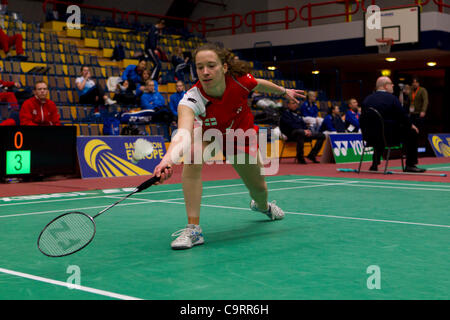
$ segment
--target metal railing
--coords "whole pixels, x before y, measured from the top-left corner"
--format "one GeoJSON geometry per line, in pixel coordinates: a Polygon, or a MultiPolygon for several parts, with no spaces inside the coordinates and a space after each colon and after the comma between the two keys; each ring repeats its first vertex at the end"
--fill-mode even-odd
{"type": "Polygon", "coordinates": [[[297,12],[296,8],[287,6],[286,7],[277,9],[257,11],[254,10],[248,13],[244,17],[244,21],[245,25],[252,28],[252,32],[256,32],[256,27],[261,26],[271,25],[278,24],[284,24],[284,29],[289,29],[289,24],[293,22],[297,19],[297,12]],[[269,22],[256,23],[256,15],[261,14],[276,12],[281,12],[284,11],[284,20],[271,21],[269,22]],[[290,12],[294,13],[294,17],[289,18],[290,12]],[[251,17],[251,21],[252,22],[248,23],[248,17],[251,17]]]}
{"type": "MultiPolygon", "coordinates": [[[[345,17],[345,22],[350,22],[352,16],[358,13],[359,11],[366,12],[369,5],[376,5],[377,0],[364,1],[366,0],[336,0],[334,1],[326,1],[318,3],[308,3],[300,7],[297,13],[296,8],[287,6],[282,8],[257,11],[253,10],[243,15],[236,13],[212,17],[202,17],[197,20],[160,15],[138,11],[125,12],[119,9],[82,4],[75,4],[83,8],[111,12],[113,20],[120,14],[123,21],[129,22],[130,16],[134,17],[134,21],[137,22],[139,17],[147,17],[177,21],[183,21],[185,27],[191,32],[197,31],[201,33],[205,36],[211,32],[224,31],[230,30],[232,35],[235,35],[244,25],[250,28],[252,33],[257,32],[257,27],[273,25],[283,25],[284,29],[289,29],[291,24],[299,20],[307,22],[308,27],[313,26],[313,21],[333,18],[338,17],[345,17]],[[337,4],[343,4],[344,8],[338,12],[333,14],[313,15],[313,9],[320,7],[328,7],[337,4]],[[284,17],[280,19],[279,17],[267,16],[267,21],[263,22],[257,22],[257,16],[263,14],[275,13],[276,12],[284,12],[284,17]],[[220,28],[215,26],[220,24],[220,28]]],[[[437,7],[439,12],[443,12],[444,8],[450,8],[450,4],[444,3],[444,0],[412,0],[410,4],[385,7],[379,9],[384,10],[402,8],[417,5],[421,7],[434,3],[437,7]]],[[[64,1],[54,0],[44,0],[42,9],[46,12],[47,5],[52,4],[55,9],[57,4],[71,5],[72,3],[64,1]]]]}
{"type": "Polygon", "coordinates": [[[356,8],[352,11],[348,10],[351,8],[352,0],[338,0],[336,1],[330,1],[319,3],[309,3],[303,6],[299,10],[299,17],[301,20],[308,21],[308,26],[311,27],[313,20],[325,19],[329,18],[345,16],[346,18],[346,22],[350,22],[350,16],[357,13],[360,7],[359,0],[356,4],[356,8]],[[319,16],[312,16],[312,10],[314,7],[327,6],[332,4],[345,4],[345,12],[341,13],[331,14],[319,16]],[[307,11],[307,17],[303,17],[302,12],[306,9],[307,11]]]}
{"type": "Polygon", "coordinates": [[[450,8],[450,4],[446,4],[445,5],[444,0],[433,0],[434,3],[438,6],[439,12],[443,12],[443,8],[445,7],[446,8],[450,8]]]}
{"type": "MultiPolygon", "coordinates": [[[[409,7],[415,5],[423,7],[424,6],[428,4],[431,0],[414,0],[414,2],[410,4],[401,5],[395,6],[384,7],[380,7],[381,10],[387,10],[404,8],[409,7]]],[[[367,8],[365,6],[365,0],[361,0],[361,8],[365,13],[367,10],[367,8]]],[[[376,1],[375,0],[371,0],[371,5],[376,5],[376,1]]]]}
{"type": "Polygon", "coordinates": [[[242,15],[234,13],[232,13],[232,14],[220,16],[212,17],[204,17],[200,18],[198,22],[196,27],[197,31],[201,33],[202,33],[205,37],[207,32],[221,31],[226,30],[231,30],[232,35],[236,34],[236,30],[240,28],[241,27],[243,23],[243,19],[242,15]],[[231,21],[231,26],[219,27],[207,29],[208,24],[205,22],[210,21],[216,21],[221,19],[230,19],[231,21]],[[236,18],[238,19],[238,23],[236,25],[236,18]]]}

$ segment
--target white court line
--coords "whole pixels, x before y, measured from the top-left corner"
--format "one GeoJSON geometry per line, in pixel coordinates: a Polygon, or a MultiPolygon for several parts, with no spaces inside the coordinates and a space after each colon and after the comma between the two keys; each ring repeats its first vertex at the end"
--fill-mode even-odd
{"type": "MultiPolygon", "coordinates": [[[[64,201],[77,200],[75,201],[82,200],[99,199],[108,196],[107,194],[103,195],[78,198],[74,197],[61,199],[53,199],[37,201],[32,201],[13,203],[4,204],[0,204],[0,207],[8,206],[27,205],[46,203],[52,203],[64,201]]],[[[179,192],[183,191],[181,187],[177,189],[165,190],[145,192],[141,192],[140,194],[155,194],[175,192],[179,192]]],[[[211,189],[231,187],[240,186],[245,186],[241,183],[239,184],[233,184],[218,186],[208,186],[202,188],[204,189],[211,189]]],[[[272,181],[268,181],[267,184],[276,183],[296,181],[307,180],[309,179],[305,178],[304,179],[282,180],[272,181]]],[[[116,193],[119,194],[125,193],[125,191],[121,191],[116,193]]],[[[23,197],[21,196],[14,196],[9,198],[19,197],[23,197]]],[[[38,195],[29,195],[32,196],[40,196],[38,195]]],[[[123,188],[117,188],[120,189],[125,189],[123,188]]],[[[7,196],[3,198],[8,198],[7,196]]]]}
{"type": "Polygon", "coordinates": [[[433,170],[446,169],[450,168],[450,166],[445,166],[443,167],[439,167],[429,168],[426,170],[433,170]]]}
{"type": "MultiPolygon", "coordinates": [[[[450,184],[448,185],[439,185],[419,184],[410,183],[392,182],[387,182],[389,181],[384,182],[374,181],[355,180],[353,181],[357,181],[360,183],[372,184],[377,185],[383,185],[404,186],[410,186],[429,187],[450,188],[450,184]]],[[[322,181],[326,182],[330,181],[335,182],[343,181],[345,180],[331,179],[326,179],[310,178],[306,178],[306,180],[317,182],[322,182],[322,181]]],[[[291,182],[295,182],[295,180],[290,180],[291,182]]]]}
{"type": "MultiPolygon", "coordinates": [[[[328,215],[320,214],[304,213],[285,211],[285,214],[301,215],[308,216],[312,216],[319,217],[340,219],[355,220],[375,222],[380,222],[398,224],[402,224],[422,226],[446,228],[450,228],[450,225],[442,225],[421,223],[415,222],[399,221],[393,220],[375,219],[355,217],[328,215]]],[[[201,204],[201,206],[208,207],[240,210],[249,211],[249,208],[235,207],[215,205],[201,204]]],[[[185,205],[185,202],[165,201],[161,201],[161,202],[174,204],[185,205]]],[[[145,199],[140,199],[143,200],[145,199]]]]}
{"type": "Polygon", "coordinates": [[[122,300],[144,300],[142,299],[133,297],[115,293],[97,289],[83,286],[70,284],[56,280],[45,278],[24,273],[10,270],[2,268],[0,268],[0,272],[11,275],[19,277],[51,284],[64,287],[87,292],[99,295],[105,296],[122,300]]]}
{"type": "MultiPolygon", "coordinates": [[[[104,208],[107,206],[92,206],[94,207],[74,208],[63,209],[57,210],[45,211],[37,212],[23,213],[8,215],[0,215],[0,218],[20,217],[22,216],[37,215],[51,213],[66,212],[87,210],[104,208]]],[[[292,190],[297,189],[310,188],[327,186],[338,185],[345,185],[351,182],[342,182],[340,183],[323,184],[317,185],[312,185],[296,187],[281,188],[273,189],[269,189],[269,192],[274,191],[292,190]]],[[[248,190],[242,192],[226,193],[221,194],[207,195],[202,196],[202,198],[218,197],[225,196],[244,194],[248,194],[248,190]]],[[[149,202],[160,202],[169,201],[184,200],[184,196],[180,198],[167,199],[159,200],[144,200],[149,202]]],[[[115,205],[117,206],[139,205],[146,202],[140,202],[138,203],[126,203],[115,205]]],[[[109,195],[103,197],[116,198],[122,198],[119,196],[115,196],[109,195]]],[[[129,200],[143,200],[145,199],[141,199],[133,197],[129,200]]]]}
{"type": "MultiPolygon", "coordinates": [[[[450,184],[447,190],[445,186],[417,184],[404,183],[388,182],[367,181],[353,180],[350,181],[333,179],[301,178],[298,179],[282,180],[272,181],[268,181],[267,184],[275,183],[288,182],[294,183],[297,182],[307,183],[310,181],[322,183],[327,182],[341,182],[358,183],[362,186],[368,186],[367,184],[376,185],[386,186],[405,186],[405,188],[397,187],[393,189],[415,190],[430,191],[437,190],[435,191],[450,191],[450,184]],[[431,188],[411,188],[411,186],[426,187],[433,187],[431,188]],[[366,184],[367,185],[362,185],[362,183],[366,184]]],[[[0,204],[0,207],[6,206],[29,205],[43,203],[52,203],[64,201],[77,200],[83,200],[98,199],[106,197],[108,195],[100,195],[102,196],[90,197],[57,199],[53,199],[38,201],[25,202],[5,204],[0,204]]],[[[146,195],[175,192],[181,192],[182,190],[180,187],[179,189],[163,190],[158,191],[142,192],[139,194],[146,195]]],[[[215,186],[211,186],[203,187],[203,189],[213,189],[238,186],[242,186],[245,184],[229,184],[231,185],[215,186]]],[[[120,194],[125,194],[125,192],[123,191],[117,193],[120,194]]]]}
{"type": "Polygon", "coordinates": [[[361,183],[357,185],[359,186],[358,187],[378,188],[389,189],[413,190],[428,191],[439,191],[450,192],[450,187],[449,189],[427,188],[418,188],[412,187],[414,188],[408,188],[391,186],[373,185],[369,185],[361,183]]]}

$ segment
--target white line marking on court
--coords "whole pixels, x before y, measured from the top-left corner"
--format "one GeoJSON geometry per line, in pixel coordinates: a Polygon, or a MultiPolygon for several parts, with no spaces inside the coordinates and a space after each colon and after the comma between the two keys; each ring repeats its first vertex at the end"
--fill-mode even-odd
{"type": "MultiPolygon", "coordinates": [[[[331,183],[316,185],[311,185],[295,187],[289,187],[281,188],[269,189],[269,192],[278,191],[288,190],[303,189],[308,189],[317,187],[334,186],[340,185],[341,186],[368,187],[383,187],[381,186],[362,185],[357,181],[351,181],[333,180],[336,181],[341,181],[338,183],[331,183]]],[[[57,210],[37,212],[26,213],[7,215],[0,216],[0,218],[19,217],[21,216],[36,215],[51,213],[65,212],[76,211],[105,208],[107,206],[96,206],[92,207],[77,208],[57,210]]],[[[158,200],[142,199],[134,197],[129,200],[139,200],[144,202],[119,204],[116,206],[121,206],[136,205],[155,202],[164,202],[171,201],[184,200],[184,197],[169,199],[158,200]]],[[[226,193],[210,195],[205,195],[201,198],[206,198],[246,194],[249,192],[247,190],[242,192],[226,193]]],[[[431,189],[409,188],[404,188],[400,187],[397,189],[404,189],[423,190],[450,191],[450,189],[431,189]]],[[[118,195],[116,196],[104,196],[102,197],[117,198],[122,198],[118,195]]],[[[149,194],[147,193],[140,193],[143,194],[149,194]]],[[[398,188],[396,187],[390,187],[393,188],[398,188]]]]}
{"type": "MultiPolygon", "coordinates": [[[[37,215],[51,213],[66,212],[87,210],[104,208],[107,206],[92,206],[94,207],[75,208],[56,210],[37,212],[24,213],[8,215],[0,215],[0,218],[18,217],[22,216],[37,215]]],[[[269,192],[272,191],[293,190],[296,189],[309,188],[320,187],[334,185],[340,185],[347,184],[350,182],[340,182],[342,183],[337,183],[316,185],[312,185],[296,187],[281,188],[275,189],[270,189],[269,192]]],[[[203,198],[216,197],[235,195],[243,194],[247,194],[249,192],[248,191],[229,193],[209,195],[202,196],[203,198]]],[[[156,200],[144,199],[148,202],[158,202],[182,200],[185,198],[183,197],[179,198],[167,199],[160,200],[156,200]]],[[[135,205],[144,203],[146,202],[141,202],[137,203],[126,203],[115,205],[120,206],[135,205]]],[[[113,199],[121,198],[121,196],[104,196],[102,197],[115,198],[113,199]]],[[[144,200],[134,197],[129,200],[144,200]]],[[[145,192],[140,194],[146,194],[145,192]]]]}
{"type": "Polygon", "coordinates": [[[449,169],[450,167],[450,166],[442,166],[444,167],[439,167],[429,168],[426,170],[434,170],[445,169],[449,169]]]}
{"type": "Polygon", "coordinates": [[[408,188],[392,186],[373,185],[368,184],[364,184],[364,182],[358,184],[358,187],[378,188],[388,189],[392,189],[411,190],[430,191],[439,191],[450,192],[450,189],[446,189],[430,188],[414,188],[416,187],[408,188]]]}
{"type": "MultiPolygon", "coordinates": [[[[311,188],[318,187],[331,186],[347,184],[352,183],[350,182],[343,182],[341,183],[324,184],[316,185],[312,185],[296,187],[288,187],[284,188],[270,189],[268,190],[269,192],[276,191],[291,190],[296,189],[311,188]]],[[[222,194],[207,195],[203,195],[202,198],[220,197],[225,196],[233,195],[248,194],[248,191],[244,191],[242,192],[238,192],[222,194]]],[[[163,202],[171,201],[184,200],[184,197],[179,198],[167,199],[157,200],[143,199],[134,197],[131,199],[138,200],[149,202],[163,202]]],[[[109,196],[112,198],[116,199],[120,199],[120,196],[109,196]]]]}
{"type": "MultiPolygon", "coordinates": [[[[302,215],[307,216],[311,216],[340,219],[357,220],[375,222],[381,222],[399,224],[415,225],[420,226],[435,227],[446,228],[450,228],[450,225],[444,225],[430,224],[414,222],[401,221],[391,220],[375,219],[355,217],[328,215],[320,214],[304,213],[285,211],[285,214],[302,215]]],[[[227,209],[231,209],[249,211],[251,210],[249,208],[235,207],[216,205],[201,204],[201,206],[208,207],[227,209]]],[[[174,204],[185,205],[184,202],[166,201],[162,201],[162,202],[174,204]]]]}
{"type": "MultiPolygon", "coordinates": [[[[15,203],[1,204],[0,203],[0,207],[8,206],[27,205],[46,203],[52,203],[64,201],[68,201],[75,200],[75,201],[82,200],[86,200],[104,198],[108,195],[97,195],[99,196],[86,197],[76,198],[54,199],[45,200],[37,201],[31,201],[15,203]]],[[[177,189],[165,190],[145,192],[141,192],[141,194],[155,194],[175,192],[182,192],[182,187],[177,189]]],[[[239,184],[233,184],[217,186],[208,186],[202,188],[204,189],[211,189],[224,188],[228,187],[245,186],[241,183],[239,184]]],[[[267,184],[286,182],[294,181],[309,180],[306,178],[302,179],[284,180],[268,181],[267,184]]],[[[125,191],[120,191],[120,193],[125,193],[125,191]]],[[[13,198],[17,196],[15,196],[8,198],[13,198]]],[[[119,189],[125,189],[124,187],[119,189]]],[[[16,197],[21,197],[20,195],[16,197]]],[[[9,197],[4,197],[7,198],[9,197]]]]}
{"type": "Polygon", "coordinates": [[[10,270],[2,268],[0,268],[0,272],[11,275],[19,277],[51,284],[69,288],[73,289],[87,292],[99,295],[105,296],[122,300],[144,300],[139,298],[124,295],[106,291],[88,287],[77,285],[70,284],[65,282],[63,282],[56,280],[45,278],[24,273],[10,270]]]}
{"type": "MultiPolygon", "coordinates": [[[[383,185],[404,186],[413,186],[426,187],[447,188],[447,186],[450,190],[450,185],[444,185],[440,182],[441,185],[418,184],[411,183],[391,182],[385,181],[387,182],[372,181],[358,180],[354,180],[352,181],[356,181],[360,183],[372,184],[377,185],[383,185]]],[[[315,182],[330,182],[328,181],[335,182],[343,181],[345,180],[329,179],[323,179],[307,178],[306,180],[312,181],[315,182]]],[[[296,180],[290,180],[294,182],[296,180]]]]}
{"type": "MultiPolygon", "coordinates": [[[[46,211],[36,212],[24,213],[8,215],[0,215],[0,218],[16,217],[21,216],[39,215],[44,214],[52,213],[69,212],[85,210],[94,209],[103,209],[107,207],[108,206],[96,206],[92,207],[76,208],[63,209],[46,211]]],[[[116,207],[130,205],[143,204],[140,202],[136,203],[129,203],[117,204],[116,207]]],[[[151,201],[150,199],[149,202],[151,201]]]]}

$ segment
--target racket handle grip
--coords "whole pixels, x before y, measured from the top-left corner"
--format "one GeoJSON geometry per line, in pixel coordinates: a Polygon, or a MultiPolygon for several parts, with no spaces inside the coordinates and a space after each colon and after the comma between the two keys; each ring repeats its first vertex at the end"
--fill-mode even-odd
{"type": "Polygon", "coordinates": [[[157,177],[155,176],[147,180],[137,187],[137,192],[140,192],[146,189],[151,186],[155,183],[159,181],[160,179],[160,177],[157,177]]]}
{"type": "MultiPolygon", "coordinates": [[[[155,183],[159,181],[160,179],[160,177],[154,176],[153,177],[147,180],[140,185],[136,188],[138,190],[135,192],[140,192],[146,189],[151,186],[155,183]]],[[[170,167],[166,167],[167,170],[170,167]]]]}

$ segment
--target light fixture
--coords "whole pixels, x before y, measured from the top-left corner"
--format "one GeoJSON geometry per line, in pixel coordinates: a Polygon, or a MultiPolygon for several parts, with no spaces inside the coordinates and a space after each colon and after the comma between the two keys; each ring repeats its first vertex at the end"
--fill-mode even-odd
{"type": "Polygon", "coordinates": [[[312,74],[317,75],[321,72],[318,70],[314,70],[313,69],[312,74]]]}
{"type": "Polygon", "coordinates": [[[385,60],[389,62],[395,62],[397,59],[398,58],[392,57],[386,57],[385,60]]]}
{"type": "Polygon", "coordinates": [[[437,65],[437,63],[432,61],[428,62],[427,61],[427,65],[431,67],[433,67],[437,65]]]}
{"type": "Polygon", "coordinates": [[[383,69],[385,70],[381,70],[381,72],[382,76],[389,77],[391,76],[391,70],[387,69],[383,69]]]}
{"type": "Polygon", "coordinates": [[[272,71],[276,70],[276,67],[274,66],[268,66],[267,69],[272,71]]]}

